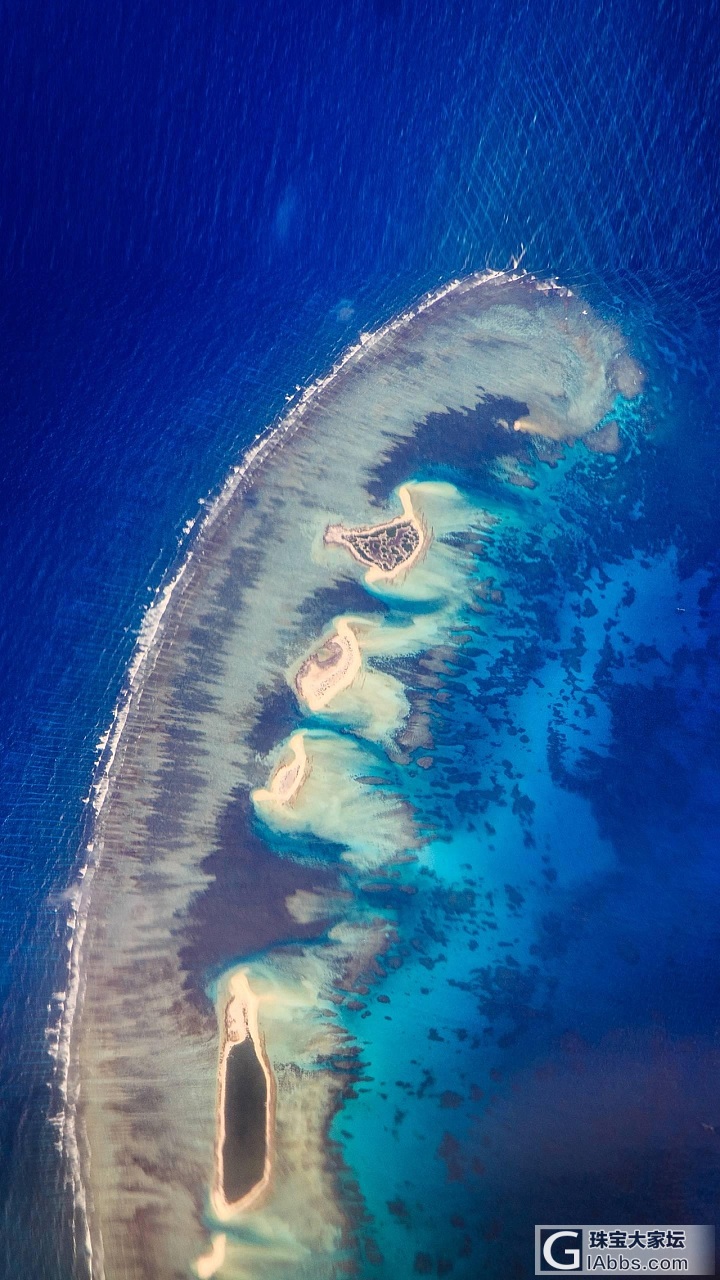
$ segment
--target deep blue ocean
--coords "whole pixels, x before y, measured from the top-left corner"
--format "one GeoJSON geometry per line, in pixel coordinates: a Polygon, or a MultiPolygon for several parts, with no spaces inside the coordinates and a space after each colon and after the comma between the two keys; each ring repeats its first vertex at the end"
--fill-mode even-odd
{"type": "MultiPolygon", "coordinates": [[[[564,988],[570,1076],[592,1044],[593,1089],[600,1090],[604,1031],[576,1014],[594,973],[616,982],[626,1057],[655,1063],[647,1089],[667,1092],[669,1113],[696,1113],[699,1157],[687,1167],[687,1200],[698,1222],[715,1220],[720,1192],[720,1102],[720,871],[720,656],[717,627],[720,568],[720,274],[719,170],[714,132],[720,113],[720,11],[716,4],[464,4],[375,0],[343,4],[105,4],[8,1],[0,7],[4,143],[0,160],[1,375],[0,502],[0,1276],[70,1280],[65,1194],[48,1113],[52,1067],[44,1036],[53,989],[63,981],[65,937],[62,898],[77,865],[98,738],[107,729],[145,609],[181,549],[184,527],[258,432],[350,342],[446,278],[520,257],[528,270],[557,276],[622,325],[648,370],[653,430],[640,501],[642,555],[673,555],[688,589],[653,626],[668,630],[663,669],[616,686],[609,752],[565,781],[590,799],[603,838],[615,848],[625,877],[615,897],[605,882],[600,920],[578,941],[590,904],[564,897],[572,927],[550,919],[547,945],[572,950],[576,989],[564,988]],[[673,1037],[687,1041],[687,1076],[669,1079],[665,1045],[673,1037]]],[[[515,1099],[516,1114],[494,1122],[525,1125],[545,1107],[562,1123],[562,1093],[548,1084],[541,1102],[515,1099]]],[[[539,1207],[531,1179],[522,1189],[530,1222],[539,1207]]],[[[596,1125],[615,1124],[609,1095],[596,1125]]],[[[527,1141],[550,1144],[548,1120],[527,1141]]]]}

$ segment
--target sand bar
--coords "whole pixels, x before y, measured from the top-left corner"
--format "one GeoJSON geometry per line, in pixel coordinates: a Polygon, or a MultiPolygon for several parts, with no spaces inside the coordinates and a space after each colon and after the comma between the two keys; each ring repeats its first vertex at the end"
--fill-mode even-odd
{"type": "Polygon", "coordinates": [[[252,794],[256,802],[280,805],[288,805],[294,802],[310,771],[310,765],[304,745],[304,733],[299,732],[292,735],[287,744],[288,749],[292,752],[292,760],[288,763],[280,764],[273,773],[266,788],[259,789],[252,794]]]}
{"type": "Polygon", "coordinates": [[[220,1268],[225,1261],[227,1238],[225,1233],[217,1233],[212,1239],[211,1249],[208,1253],[200,1256],[195,1262],[195,1270],[199,1280],[209,1280],[220,1268]]]}
{"type": "Polygon", "coordinates": [[[362,656],[356,634],[345,619],[338,619],[335,632],[300,667],[295,680],[295,687],[300,698],[313,711],[319,711],[329,704],[336,695],[353,684],[362,669],[362,656]]]}

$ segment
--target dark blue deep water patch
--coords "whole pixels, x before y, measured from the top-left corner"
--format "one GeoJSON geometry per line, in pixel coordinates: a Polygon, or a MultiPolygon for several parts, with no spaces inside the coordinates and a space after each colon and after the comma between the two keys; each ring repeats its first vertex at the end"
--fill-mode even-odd
{"type": "Polygon", "coordinates": [[[182,547],[186,521],[294,388],[326,369],[345,344],[445,277],[522,254],[529,270],[557,273],[624,328],[649,373],[645,431],[619,461],[591,458],[519,538],[512,490],[487,566],[505,594],[501,628],[475,640],[476,658],[455,676],[438,764],[415,775],[416,802],[443,840],[445,878],[429,879],[424,921],[417,915],[425,987],[448,1021],[405,1071],[379,1060],[369,1073],[385,1080],[397,1135],[397,1193],[389,1205],[374,1193],[366,1117],[343,1116],[345,1160],[357,1163],[376,1242],[390,1268],[419,1236],[406,1169],[418,1167],[418,1196],[436,1195],[435,1241],[411,1245],[434,1270],[451,1260],[458,1275],[526,1276],[532,1223],[557,1220],[714,1221],[718,1196],[718,917],[720,472],[718,465],[718,180],[712,138],[718,112],[717,5],[659,4],[640,14],[620,4],[458,6],[385,0],[348,6],[90,6],[5,3],[1,12],[6,133],[0,187],[2,347],[0,829],[0,1204],[0,1275],[66,1280],[74,1274],[66,1195],[50,1122],[52,1065],[43,1036],[65,976],[61,897],[76,865],[97,741],[108,725],[145,607],[182,547]],[[435,1097],[425,1075],[451,1035],[462,1081],[457,1098],[435,1097]],[[446,989],[437,960],[444,934],[467,943],[467,989],[446,989]],[[407,1112],[433,1106],[432,1150],[419,1164],[407,1112]],[[467,935],[467,909],[489,893],[483,925],[467,935]],[[489,758],[506,760],[507,772],[487,777],[489,758]]]}

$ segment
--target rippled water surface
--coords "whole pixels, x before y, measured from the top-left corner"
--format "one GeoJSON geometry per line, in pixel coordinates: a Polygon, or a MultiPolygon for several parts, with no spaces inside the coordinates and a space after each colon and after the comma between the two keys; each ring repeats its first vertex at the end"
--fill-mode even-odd
{"type": "MultiPolygon", "coordinates": [[[[229,620],[243,604],[250,639],[268,658],[258,713],[223,738],[222,806],[202,815],[203,861],[147,894],[192,890],[176,949],[186,1014],[162,1007],[210,1071],[184,1131],[196,1160],[176,1198],[171,1143],[146,1171],[205,1247],[224,1228],[228,1276],[256,1249],[249,1275],[303,1274],[277,1259],[277,1231],[261,1206],[257,1227],[218,1222],[212,1194],[217,1038],[231,974],[247,970],[259,991],[294,990],[347,1038],[322,1045],[299,1013],[294,1030],[267,1017],[267,1043],[314,1054],[315,1115],[325,1080],[337,1105],[304,1166],[303,1193],[288,1185],[286,1223],[321,1196],[327,1237],[306,1268],[354,1266],[358,1275],[526,1276],[534,1221],[715,1221],[718,1189],[716,1004],[717,686],[717,220],[711,129],[717,94],[714,8],[663,7],[640,23],[621,6],[447,12],[444,6],[375,3],[332,17],[318,8],[168,13],[7,10],[3,84],[9,115],[2,202],[3,314],[2,869],[2,1274],[64,1279],[88,1274],[78,1190],[61,1155],[64,1066],[57,1035],[68,1000],[68,891],[83,861],[96,743],[108,731],[147,604],[180,565],[206,503],[256,435],[347,346],[447,279],[516,259],[540,277],[559,276],[626,345],[647,376],[642,394],[601,409],[620,428],[618,452],[555,451],[509,428],[513,404],[497,404],[481,425],[447,400],[420,414],[418,432],[372,454],[360,494],[349,485],[363,437],[351,416],[335,440],[346,455],[345,487],[288,461],[284,501],[318,505],[302,614],[293,635],[279,595],[264,637],[249,543],[276,535],[271,522],[239,551],[223,618],[201,617],[178,638],[192,662],[182,711],[154,764],[156,838],[170,848],[185,817],[161,804],[200,785],[209,756],[195,735],[226,697],[218,674],[229,620]],[[409,482],[438,537],[401,586],[370,585],[345,551],[320,547],[325,519],[351,526],[399,514],[398,488],[409,482]],[[307,712],[293,695],[293,670],[340,618],[360,619],[368,678],[324,713],[307,712]],[[294,732],[303,732],[312,767],[289,824],[253,803],[294,732]],[[336,975],[352,953],[359,964],[339,1003],[315,999],[332,961],[336,975]]],[[[147,1092],[138,1112],[155,1144],[163,1100],[147,1092]]],[[[297,566],[285,555],[274,569],[292,587],[297,566]]],[[[147,973],[148,1008],[167,973],[147,973]]],[[[106,1006],[129,995],[119,975],[106,1006]]]]}

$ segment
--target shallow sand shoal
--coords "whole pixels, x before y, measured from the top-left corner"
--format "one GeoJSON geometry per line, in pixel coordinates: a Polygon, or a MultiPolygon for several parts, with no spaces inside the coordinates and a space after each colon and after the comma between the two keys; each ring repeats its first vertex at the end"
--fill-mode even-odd
{"type": "Polygon", "coordinates": [[[310,765],[305,748],[303,731],[292,735],[287,744],[288,749],[292,752],[292,760],[277,767],[270,779],[267,788],[258,789],[253,795],[254,801],[267,804],[286,805],[293,803],[305,781],[310,769],[310,765]]]}
{"type": "Polygon", "coordinates": [[[195,1270],[199,1280],[209,1280],[222,1266],[225,1260],[227,1239],[225,1233],[217,1233],[212,1238],[210,1251],[196,1259],[195,1270]]]}
{"type": "Polygon", "coordinates": [[[301,667],[296,677],[296,688],[300,697],[312,711],[320,711],[339,693],[353,684],[362,669],[362,658],[359,644],[354,631],[345,619],[339,619],[334,633],[301,667]]]}

